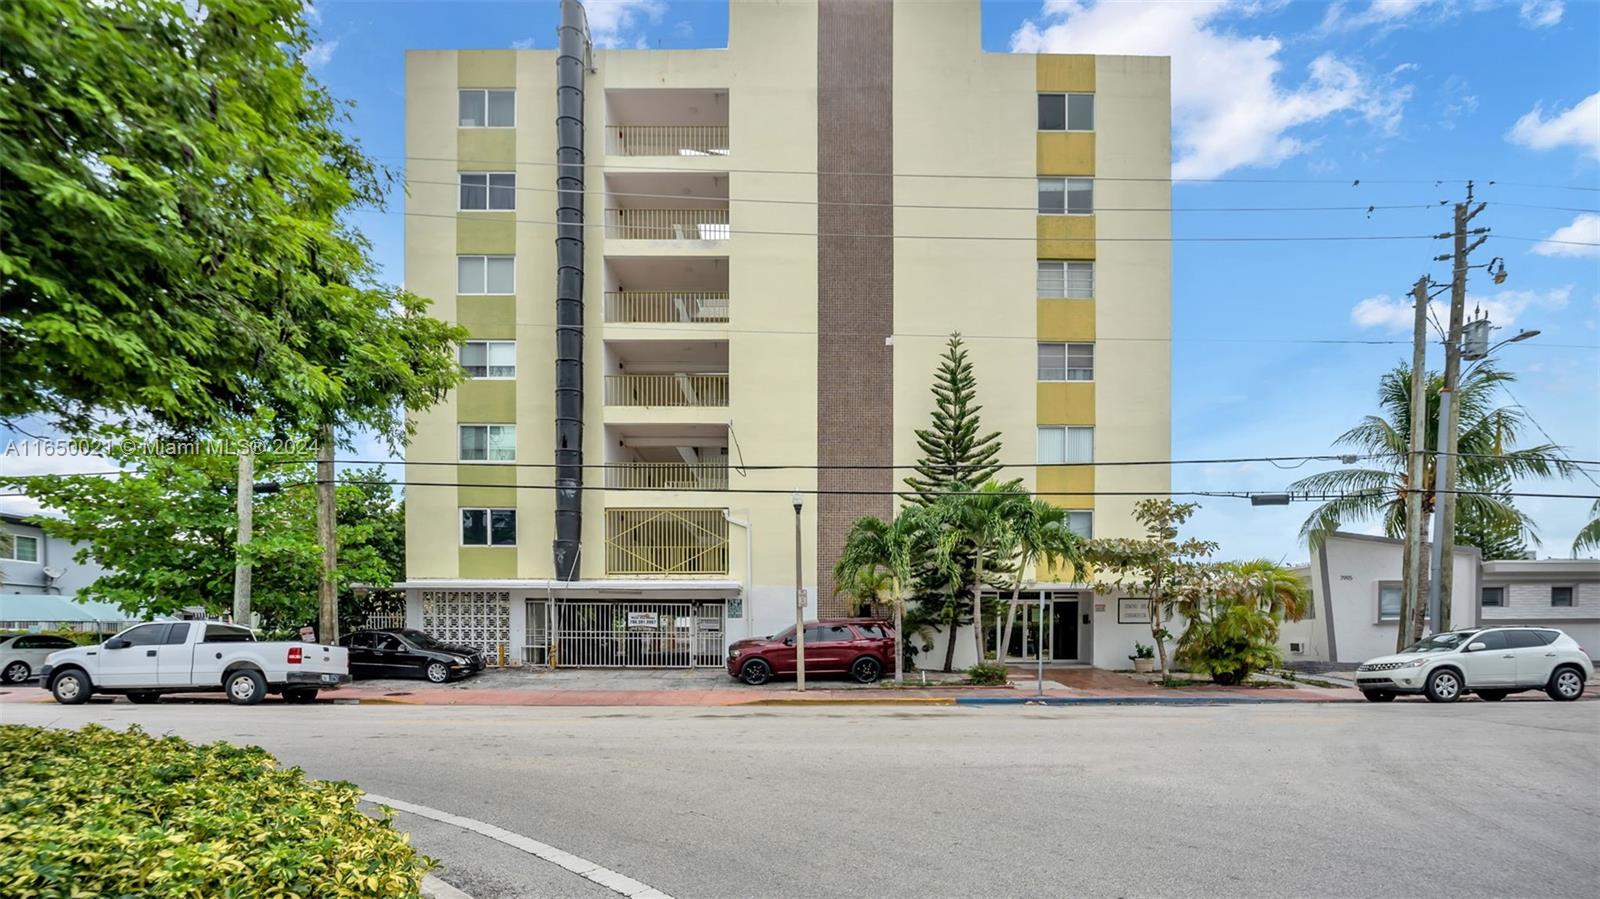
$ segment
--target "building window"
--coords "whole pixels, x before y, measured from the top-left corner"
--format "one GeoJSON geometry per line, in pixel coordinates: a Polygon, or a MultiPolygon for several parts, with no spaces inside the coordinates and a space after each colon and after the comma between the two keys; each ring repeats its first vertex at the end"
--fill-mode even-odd
{"type": "Polygon", "coordinates": [[[1379,584],[1379,594],[1378,617],[1380,621],[1395,621],[1399,619],[1401,611],[1401,585],[1396,582],[1384,582],[1379,584]]]}
{"type": "Polygon", "coordinates": [[[515,341],[467,341],[460,346],[460,363],[470,379],[512,379],[516,376],[515,341]]]}
{"type": "Polygon", "coordinates": [[[1038,94],[1038,131],[1092,131],[1094,127],[1094,95],[1086,93],[1054,94],[1038,94]]]}
{"type": "Polygon", "coordinates": [[[33,563],[38,562],[38,537],[23,535],[11,535],[8,541],[0,541],[0,559],[11,561],[26,562],[33,563]]]}
{"type": "Polygon", "coordinates": [[[458,295],[510,295],[515,293],[515,256],[458,256],[458,295]]]}
{"type": "Polygon", "coordinates": [[[515,126],[515,90],[461,89],[459,93],[459,128],[510,128],[515,126]]]}
{"type": "Polygon", "coordinates": [[[1484,587],[1482,590],[1482,600],[1481,605],[1484,607],[1505,607],[1505,587],[1484,587]]]}
{"type": "Polygon", "coordinates": [[[1067,527],[1070,532],[1081,539],[1093,539],[1093,512],[1088,510],[1072,510],[1067,513],[1067,527]]]}
{"type": "Polygon", "coordinates": [[[1039,178],[1038,183],[1038,213],[1045,215],[1087,215],[1093,213],[1093,178],[1039,178]]]}
{"type": "Polygon", "coordinates": [[[1037,463],[1045,464],[1088,463],[1093,461],[1093,427],[1039,427],[1038,432],[1038,446],[1037,463]]]}
{"type": "Polygon", "coordinates": [[[1093,381],[1093,344],[1081,343],[1039,343],[1038,348],[1038,381],[1093,381]]]}
{"type": "Polygon", "coordinates": [[[1037,291],[1039,298],[1058,299],[1062,298],[1083,299],[1092,299],[1094,295],[1094,276],[1093,261],[1062,261],[1038,260],[1037,291]]]}
{"type": "Polygon", "coordinates": [[[516,177],[514,173],[500,172],[459,172],[460,196],[460,210],[467,211],[479,210],[500,211],[510,211],[515,209],[516,193],[516,177]]]}
{"type": "Polygon", "coordinates": [[[461,542],[463,546],[516,546],[516,509],[464,508],[461,512],[461,542]]]}
{"type": "Polygon", "coordinates": [[[1570,586],[1557,586],[1551,588],[1551,600],[1550,605],[1553,607],[1572,607],[1574,604],[1574,588],[1570,586]]]}
{"type": "Polygon", "coordinates": [[[460,425],[460,461],[516,461],[515,425],[460,425]]]}

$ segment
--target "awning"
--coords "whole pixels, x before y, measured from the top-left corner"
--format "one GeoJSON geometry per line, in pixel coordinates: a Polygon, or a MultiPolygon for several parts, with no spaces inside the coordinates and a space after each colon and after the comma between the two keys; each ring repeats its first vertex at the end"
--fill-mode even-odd
{"type": "Polygon", "coordinates": [[[531,594],[528,598],[583,599],[614,599],[620,601],[643,598],[679,598],[686,599],[733,598],[742,595],[742,585],[738,581],[722,579],[611,579],[564,581],[548,579],[415,579],[393,584],[394,589],[421,590],[500,590],[531,594]]]}
{"type": "Polygon", "coordinates": [[[81,602],[69,597],[51,594],[0,593],[0,621],[47,623],[98,623],[119,624],[140,619],[125,612],[119,607],[109,603],[91,601],[81,602]]]}

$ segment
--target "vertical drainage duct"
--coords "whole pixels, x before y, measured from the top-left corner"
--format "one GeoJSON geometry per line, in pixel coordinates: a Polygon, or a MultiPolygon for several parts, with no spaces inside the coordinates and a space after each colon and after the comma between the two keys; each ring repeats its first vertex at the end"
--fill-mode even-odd
{"type": "Polygon", "coordinates": [[[584,279],[584,86],[587,51],[586,13],[578,0],[562,0],[556,65],[557,197],[556,277],[555,470],[555,537],[553,549],[555,578],[570,581],[576,579],[580,545],[582,502],[584,279]]]}

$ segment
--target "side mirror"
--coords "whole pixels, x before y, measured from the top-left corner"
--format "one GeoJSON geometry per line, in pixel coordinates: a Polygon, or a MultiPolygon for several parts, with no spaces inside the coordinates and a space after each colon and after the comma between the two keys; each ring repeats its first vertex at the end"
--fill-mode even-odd
{"type": "Polygon", "coordinates": [[[1486,650],[1487,648],[1486,644],[1482,642],[1473,642],[1466,647],[1466,651],[1471,652],[1478,652],[1486,650]]]}
{"type": "Polygon", "coordinates": [[[784,639],[784,645],[789,646],[793,646],[796,642],[795,638],[791,636],[784,639]]]}
{"type": "Polygon", "coordinates": [[[132,645],[129,640],[121,638],[114,638],[106,642],[105,647],[110,650],[123,649],[127,648],[132,645]]]}

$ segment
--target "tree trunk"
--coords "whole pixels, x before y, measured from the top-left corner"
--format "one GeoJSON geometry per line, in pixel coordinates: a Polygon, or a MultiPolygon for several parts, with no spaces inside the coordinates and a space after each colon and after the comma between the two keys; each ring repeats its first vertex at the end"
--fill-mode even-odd
{"type": "Polygon", "coordinates": [[[1003,664],[1008,650],[1010,638],[1012,634],[1019,598],[1021,582],[1020,578],[1014,585],[1005,618],[1003,629],[997,647],[997,660],[1003,664]]]}
{"type": "Polygon", "coordinates": [[[318,590],[318,640],[324,644],[334,644],[338,639],[338,622],[336,580],[337,559],[335,486],[334,481],[334,433],[331,425],[324,425],[321,430],[316,465],[316,518],[318,538],[322,551],[322,560],[318,590]]]}
{"type": "Polygon", "coordinates": [[[894,680],[897,685],[902,685],[904,681],[903,674],[903,636],[902,631],[903,617],[902,612],[903,600],[899,598],[898,593],[894,602],[894,622],[895,636],[894,645],[895,657],[894,661],[895,667],[894,680]]]}
{"type": "Polygon", "coordinates": [[[971,596],[973,624],[976,655],[975,664],[983,664],[985,660],[985,650],[983,634],[984,629],[981,611],[981,601],[983,569],[983,555],[981,549],[976,557],[975,576],[975,581],[971,596]]]}
{"type": "Polygon", "coordinates": [[[1152,591],[1152,595],[1150,599],[1150,618],[1152,635],[1159,661],[1159,667],[1162,681],[1170,679],[1167,651],[1160,633],[1162,629],[1160,606],[1160,593],[1158,589],[1152,591]]]}
{"type": "Polygon", "coordinates": [[[957,624],[959,620],[959,611],[952,593],[947,599],[947,645],[943,668],[943,672],[948,673],[952,672],[957,630],[957,624]]]}

